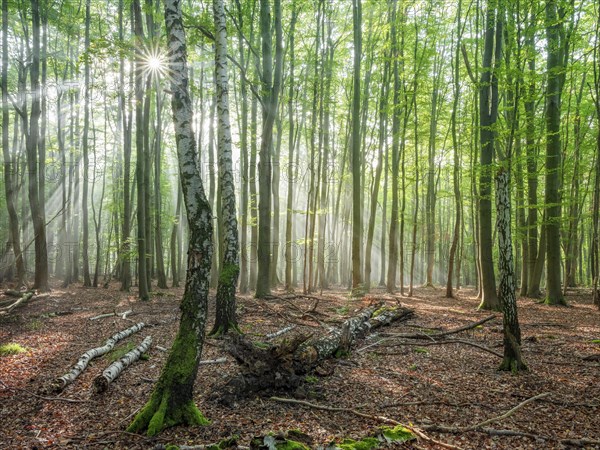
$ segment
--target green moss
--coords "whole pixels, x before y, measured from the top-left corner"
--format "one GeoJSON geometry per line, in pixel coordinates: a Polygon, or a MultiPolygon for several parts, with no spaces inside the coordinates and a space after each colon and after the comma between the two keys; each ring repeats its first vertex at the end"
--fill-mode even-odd
{"type": "Polygon", "coordinates": [[[347,450],[370,450],[379,448],[380,444],[379,439],[371,437],[367,437],[357,441],[350,439],[345,439],[342,443],[337,445],[340,449],[347,450]]]}
{"type": "Polygon", "coordinates": [[[347,306],[342,306],[344,307],[337,308],[335,311],[337,314],[344,315],[348,313],[349,311],[349,307],[347,306]]]}
{"type": "Polygon", "coordinates": [[[596,344],[600,344],[600,339],[595,339],[591,341],[592,343],[596,344]]]}
{"type": "Polygon", "coordinates": [[[269,349],[271,346],[271,344],[265,342],[255,341],[257,342],[253,342],[253,345],[258,348],[261,349],[269,349]]]}
{"type": "Polygon", "coordinates": [[[123,346],[117,348],[112,350],[112,351],[107,354],[107,357],[109,361],[114,362],[118,360],[122,357],[127,353],[135,348],[135,344],[133,342],[129,342],[123,346]]]}
{"type": "Polygon", "coordinates": [[[387,312],[392,312],[397,310],[399,308],[395,307],[383,306],[375,311],[372,316],[374,318],[375,318],[387,312]]]}
{"type": "Polygon", "coordinates": [[[430,352],[424,348],[420,347],[414,347],[413,350],[416,353],[428,354],[430,352]]]}
{"type": "Polygon", "coordinates": [[[194,372],[196,361],[196,337],[191,327],[187,329],[181,329],[174,342],[171,352],[151,398],[144,408],[140,411],[128,428],[128,432],[139,432],[147,429],[148,436],[153,436],[166,428],[181,424],[193,426],[206,425],[210,423],[191,400],[187,402],[179,401],[171,402],[171,386],[181,383],[185,383],[194,372]]]}
{"type": "Polygon", "coordinates": [[[235,264],[229,263],[224,263],[221,269],[219,276],[219,284],[226,285],[233,285],[236,281],[239,274],[239,266],[235,264]]]}
{"type": "Polygon", "coordinates": [[[304,380],[308,383],[313,384],[318,382],[318,378],[314,376],[310,375],[306,375],[304,380]]]}
{"type": "Polygon", "coordinates": [[[401,443],[416,439],[416,436],[409,430],[401,425],[398,425],[394,427],[383,426],[378,428],[381,435],[387,443],[401,443]]]}
{"type": "Polygon", "coordinates": [[[171,444],[167,444],[165,447],[165,450],[179,450],[179,446],[171,444]]]}
{"type": "Polygon", "coordinates": [[[28,349],[24,347],[17,343],[10,343],[0,346],[0,356],[6,356],[18,354],[23,353],[28,351],[28,349]]]}
{"type": "Polygon", "coordinates": [[[310,450],[310,448],[304,444],[295,440],[287,439],[281,436],[273,436],[273,434],[268,434],[270,435],[256,437],[252,439],[250,446],[252,448],[265,449],[290,450],[310,450]]]}

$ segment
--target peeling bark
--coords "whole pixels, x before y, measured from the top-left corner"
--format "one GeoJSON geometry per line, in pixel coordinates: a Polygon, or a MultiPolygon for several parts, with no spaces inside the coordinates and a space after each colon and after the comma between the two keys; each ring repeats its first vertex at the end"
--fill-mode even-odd
{"type": "Polygon", "coordinates": [[[128,337],[142,329],[145,325],[141,322],[133,326],[114,335],[106,341],[104,345],[87,351],[81,356],[71,371],[57,379],[53,386],[56,391],[62,391],[65,387],[73,382],[85,369],[91,360],[107,353],[113,349],[116,343],[128,337]]]}
{"type": "Polygon", "coordinates": [[[117,361],[114,362],[105,369],[102,374],[94,379],[94,387],[97,392],[103,392],[107,390],[109,384],[119,377],[122,372],[133,363],[140,359],[143,353],[147,352],[152,343],[152,336],[147,336],[139,346],[127,353],[117,361]]]}
{"type": "Polygon", "coordinates": [[[193,401],[193,388],[197,373],[203,346],[208,302],[208,290],[213,250],[212,233],[212,211],[205,194],[198,164],[195,137],[192,128],[193,114],[188,85],[188,70],[185,32],[183,26],[180,0],[165,0],[165,15],[171,72],[172,109],[177,149],[181,186],[188,219],[189,233],[188,261],[184,294],[180,305],[181,315],[179,330],[164,367],[150,399],[127,429],[131,432],[147,431],[147,435],[155,435],[165,428],[179,424],[200,425],[208,423],[193,401]]]}

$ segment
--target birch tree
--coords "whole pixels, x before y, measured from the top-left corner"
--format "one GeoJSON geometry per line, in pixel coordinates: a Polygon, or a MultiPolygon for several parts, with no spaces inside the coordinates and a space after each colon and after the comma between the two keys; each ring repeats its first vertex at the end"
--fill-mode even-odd
{"type": "Polygon", "coordinates": [[[188,219],[189,237],[188,262],[184,292],[181,304],[181,316],[179,330],[151,397],[129,426],[128,431],[133,432],[147,431],[147,435],[155,435],[163,429],[178,424],[199,425],[208,423],[193,401],[193,388],[203,347],[208,301],[208,290],[213,248],[212,237],[212,211],[205,195],[198,164],[195,136],[192,129],[193,114],[188,85],[188,74],[186,37],[182,21],[181,5],[179,0],[165,0],[165,14],[171,75],[172,108],[181,186],[188,219]]]}
{"type": "Polygon", "coordinates": [[[226,18],[223,0],[213,0],[213,7],[215,30],[215,76],[216,84],[218,151],[219,185],[221,197],[221,214],[223,230],[222,237],[223,249],[216,297],[216,317],[212,334],[218,335],[225,333],[230,329],[237,329],[235,292],[239,273],[238,246],[238,237],[235,196],[232,162],[232,148],[229,112],[227,45],[226,18]]]}

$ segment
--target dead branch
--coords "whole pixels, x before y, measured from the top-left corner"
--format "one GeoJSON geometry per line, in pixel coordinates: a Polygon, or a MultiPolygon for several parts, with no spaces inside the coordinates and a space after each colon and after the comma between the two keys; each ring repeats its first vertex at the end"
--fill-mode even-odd
{"type": "Polygon", "coordinates": [[[401,425],[412,432],[417,436],[422,439],[452,450],[460,450],[460,447],[455,446],[438,441],[428,436],[420,429],[402,424],[396,420],[385,417],[385,416],[366,414],[351,408],[329,407],[329,406],[314,404],[306,401],[279,397],[272,397],[269,399],[280,402],[291,404],[298,404],[310,407],[316,409],[337,412],[347,412],[368,419],[392,425],[401,425]]]}
{"type": "MultiPolygon", "coordinates": [[[[472,342],[464,340],[458,339],[454,339],[450,340],[438,341],[419,343],[415,342],[401,342],[388,344],[383,347],[390,347],[402,345],[411,346],[417,346],[421,347],[430,346],[450,344],[462,344],[471,346],[494,355],[500,358],[504,358],[502,354],[482,345],[472,342]]],[[[383,341],[379,341],[379,342],[371,345],[371,346],[380,344],[383,341]]],[[[381,354],[392,355],[395,353],[382,353],[381,354]]]]}
{"type": "Polygon", "coordinates": [[[425,426],[424,429],[432,431],[451,433],[461,433],[471,431],[481,431],[486,432],[483,427],[490,424],[507,418],[511,416],[528,404],[548,396],[551,392],[546,392],[530,398],[520,403],[508,411],[500,415],[468,427],[450,427],[442,425],[435,425],[425,426]]]}
{"type": "Polygon", "coordinates": [[[29,291],[22,294],[22,296],[17,300],[11,304],[7,306],[0,309],[0,315],[6,315],[19,306],[23,304],[29,300],[34,296],[34,292],[33,291],[29,291]]]}
{"type": "Polygon", "coordinates": [[[110,313],[107,313],[98,315],[90,318],[89,320],[92,321],[113,316],[114,316],[117,314],[114,312],[110,313]]]}
{"type": "Polygon", "coordinates": [[[74,399],[59,397],[52,397],[42,396],[28,391],[24,389],[19,388],[7,385],[0,379],[0,384],[4,385],[4,388],[9,390],[14,391],[22,392],[33,397],[41,399],[47,401],[61,401],[71,403],[84,403],[89,402],[88,400],[74,399]]]}
{"type": "Polygon", "coordinates": [[[284,328],[275,332],[267,334],[265,337],[267,340],[271,340],[290,331],[291,331],[296,328],[296,325],[292,325],[284,328]]]}
{"type": "Polygon", "coordinates": [[[227,362],[227,358],[226,357],[222,357],[220,358],[208,360],[203,360],[198,363],[200,365],[220,364],[223,363],[227,362]]]}
{"type": "Polygon", "coordinates": [[[424,335],[431,339],[435,339],[455,334],[472,329],[487,322],[496,318],[495,314],[487,317],[476,322],[471,323],[461,327],[453,329],[443,332],[432,334],[419,333],[415,334],[409,334],[387,333],[383,334],[384,336],[405,338],[410,339],[423,339],[424,335]]]}

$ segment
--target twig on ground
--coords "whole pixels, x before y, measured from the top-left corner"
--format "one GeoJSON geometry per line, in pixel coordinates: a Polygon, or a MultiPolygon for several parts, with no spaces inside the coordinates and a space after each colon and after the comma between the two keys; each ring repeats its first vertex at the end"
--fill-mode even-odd
{"type": "Polygon", "coordinates": [[[22,392],[28,395],[47,401],[61,401],[71,403],[86,403],[90,401],[88,400],[72,399],[68,398],[58,397],[48,397],[39,395],[31,392],[25,389],[10,386],[5,383],[0,379],[0,384],[2,384],[5,388],[9,390],[22,392]]]}
{"type": "Polygon", "coordinates": [[[114,312],[110,313],[107,313],[98,315],[90,318],[89,320],[92,321],[97,320],[108,317],[114,316],[117,314],[114,312]]]}
{"type": "Polygon", "coordinates": [[[220,358],[208,360],[203,360],[198,363],[200,365],[219,364],[227,362],[227,358],[225,357],[220,357],[220,358]]]}
{"type": "MultiPolygon", "coordinates": [[[[453,329],[443,332],[432,334],[425,334],[429,338],[434,339],[447,336],[469,330],[474,328],[496,318],[495,314],[487,317],[476,322],[471,323],[461,327],[453,329]]],[[[424,333],[410,334],[386,333],[385,332],[385,336],[393,337],[397,337],[411,339],[422,339],[424,333]]]]}
{"type": "MultiPolygon", "coordinates": [[[[403,345],[410,346],[417,346],[421,347],[449,344],[453,344],[457,343],[471,346],[494,355],[500,358],[504,358],[502,354],[482,345],[468,341],[459,339],[453,339],[451,340],[437,341],[421,343],[411,342],[403,342],[391,343],[384,346],[385,347],[390,347],[403,345]]],[[[388,352],[379,354],[386,355],[392,355],[396,353],[388,352]]],[[[378,344],[383,341],[379,341],[381,342],[372,345],[378,344]]]]}
{"type": "Polygon", "coordinates": [[[460,450],[460,447],[455,446],[438,441],[428,436],[420,429],[402,424],[396,420],[385,417],[385,416],[366,414],[351,408],[330,407],[328,406],[314,404],[306,401],[279,397],[272,397],[269,399],[284,403],[304,405],[316,409],[337,412],[348,412],[361,417],[393,425],[401,425],[409,430],[422,439],[452,450],[460,450]]]}

